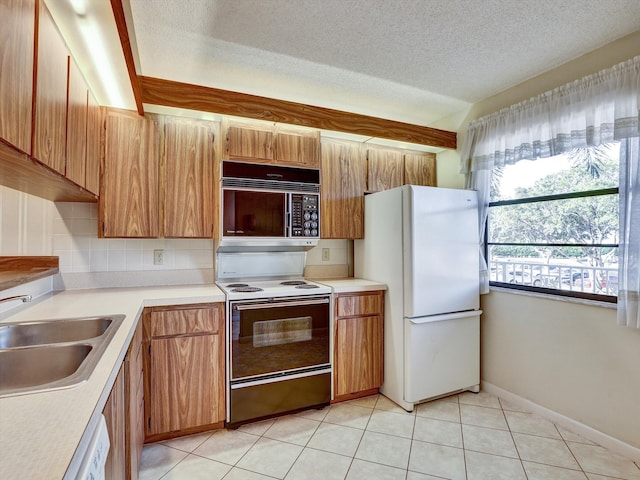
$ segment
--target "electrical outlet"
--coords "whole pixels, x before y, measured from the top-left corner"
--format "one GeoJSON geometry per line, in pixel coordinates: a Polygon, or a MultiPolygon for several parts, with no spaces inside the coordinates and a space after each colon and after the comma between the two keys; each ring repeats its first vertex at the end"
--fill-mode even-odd
{"type": "Polygon", "coordinates": [[[329,261],[330,259],[330,249],[328,248],[322,248],[322,261],[329,261]]]}
{"type": "Polygon", "coordinates": [[[164,250],[160,249],[156,249],[158,250],[154,250],[154,265],[163,265],[164,263],[164,250]]]}

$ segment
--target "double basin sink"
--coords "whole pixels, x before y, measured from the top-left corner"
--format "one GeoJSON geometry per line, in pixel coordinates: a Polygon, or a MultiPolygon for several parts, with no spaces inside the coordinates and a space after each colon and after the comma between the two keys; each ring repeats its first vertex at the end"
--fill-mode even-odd
{"type": "Polygon", "coordinates": [[[0,323],[0,397],[45,391],[75,386],[88,379],[125,317],[123,314],[104,316],[88,317],[13,323],[0,323]]]}

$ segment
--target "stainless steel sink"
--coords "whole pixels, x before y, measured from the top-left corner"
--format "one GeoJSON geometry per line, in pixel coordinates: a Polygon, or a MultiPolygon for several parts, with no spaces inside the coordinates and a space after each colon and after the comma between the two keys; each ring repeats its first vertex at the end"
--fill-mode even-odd
{"type": "Polygon", "coordinates": [[[92,350],[92,346],[87,344],[71,344],[67,345],[57,345],[43,346],[39,348],[15,349],[0,350],[0,377],[2,381],[2,388],[19,389],[52,383],[71,376],[76,372],[92,350]]]}
{"type": "Polygon", "coordinates": [[[42,321],[14,324],[0,324],[0,349],[55,343],[72,342],[89,339],[103,335],[114,320],[110,317],[96,317],[92,318],[66,319],[54,321],[42,321]]]}
{"type": "Polygon", "coordinates": [[[75,386],[87,380],[125,317],[122,314],[96,317],[70,318],[44,321],[0,324],[0,397],[14,395],[39,392],[75,386]]]}

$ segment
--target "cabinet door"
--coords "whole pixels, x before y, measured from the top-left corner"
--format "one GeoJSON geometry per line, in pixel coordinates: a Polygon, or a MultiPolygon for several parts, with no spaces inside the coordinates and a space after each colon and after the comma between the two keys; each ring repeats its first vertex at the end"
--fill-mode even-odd
{"type": "Polygon", "coordinates": [[[218,366],[218,359],[220,355],[219,335],[201,335],[195,336],[177,337],[151,340],[150,363],[150,419],[147,431],[149,435],[182,430],[215,423],[225,418],[219,397],[223,382],[223,376],[218,366]]]}
{"type": "Polygon", "coordinates": [[[109,437],[110,445],[105,467],[105,479],[114,480],[120,480],[126,478],[125,439],[126,412],[125,395],[125,375],[124,370],[122,367],[119,372],[103,410],[103,414],[105,417],[109,437]]]}
{"type": "Polygon", "coordinates": [[[367,168],[368,172],[367,179],[367,191],[372,193],[397,187],[403,185],[403,160],[401,151],[395,150],[369,149],[367,152],[367,168]]]}
{"type": "Polygon", "coordinates": [[[383,371],[383,320],[381,316],[368,316],[364,317],[341,318],[336,320],[335,367],[335,396],[346,395],[379,387],[382,383],[383,371]]]}
{"type": "Polygon", "coordinates": [[[85,183],[85,188],[91,192],[97,195],[99,194],[101,148],[102,117],[100,107],[92,93],[88,90],[87,119],[86,162],[85,183]]]}
{"type": "Polygon", "coordinates": [[[125,358],[125,366],[126,406],[126,452],[127,480],[137,480],[139,471],[141,455],[144,441],[144,402],[142,344],[142,321],[137,327],[125,358]]]}
{"type": "Polygon", "coordinates": [[[35,0],[0,0],[0,11],[2,12],[0,34],[0,64],[2,68],[2,79],[0,83],[0,138],[27,154],[31,154],[32,108],[33,76],[35,9],[35,0]]]}
{"type": "Polygon", "coordinates": [[[104,170],[100,202],[101,235],[105,237],[159,237],[158,196],[158,125],[153,119],[139,116],[133,112],[121,112],[109,111],[106,121],[104,170]]]}
{"type": "Polygon", "coordinates": [[[299,130],[283,127],[276,128],[275,156],[275,163],[280,165],[291,166],[315,168],[319,168],[318,148],[319,144],[319,132],[311,130],[299,130]]]}
{"type": "Polygon", "coordinates": [[[274,158],[273,153],[273,129],[267,126],[263,127],[250,125],[238,125],[230,124],[227,130],[227,152],[229,160],[237,160],[261,163],[273,163],[274,158]]]}
{"type": "Polygon", "coordinates": [[[214,180],[215,144],[217,124],[211,122],[182,120],[167,118],[164,128],[164,151],[163,156],[165,168],[164,197],[164,237],[212,238],[214,223],[214,211],[213,184],[214,180]]]}
{"type": "Polygon", "coordinates": [[[419,153],[405,153],[404,158],[404,184],[412,185],[433,186],[437,186],[436,169],[436,154],[428,152],[419,153]]]}
{"type": "Polygon", "coordinates": [[[74,60],[70,58],[69,67],[67,123],[66,144],[66,178],[85,188],[86,182],[85,174],[86,170],[87,132],[87,102],[88,90],[82,75],[74,60]]]}
{"type": "Polygon", "coordinates": [[[321,173],[322,177],[321,188],[321,238],[326,239],[352,239],[363,238],[364,230],[364,193],[366,181],[366,159],[360,153],[359,144],[348,142],[323,142],[321,146],[321,173]]]}
{"type": "Polygon", "coordinates": [[[40,0],[37,54],[37,75],[35,99],[35,127],[33,143],[33,156],[38,160],[61,174],[65,174],[65,155],[66,133],[67,101],[68,53],[64,41],[43,1],[40,0]]]}

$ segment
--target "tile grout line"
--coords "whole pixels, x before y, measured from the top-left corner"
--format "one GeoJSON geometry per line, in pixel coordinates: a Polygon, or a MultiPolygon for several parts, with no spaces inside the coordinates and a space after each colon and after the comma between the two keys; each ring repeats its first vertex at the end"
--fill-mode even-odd
{"type": "Polygon", "coordinates": [[[585,478],[588,478],[587,473],[584,469],[582,465],[571,449],[568,443],[558,428],[558,426],[554,423],[553,422],[554,427],[560,436],[564,444],[574,460],[579,467],[585,478]]]}
{"type": "Polygon", "coordinates": [[[415,428],[417,420],[417,414],[418,406],[414,405],[413,418],[413,423],[409,448],[409,453],[406,466],[405,473],[405,480],[408,478],[409,469],[414,442],[415,428]]]}
{"type": "Polygon", "coordinates": [[[458,407],[458,414],[460,422],[460,427],[462,442],[463,454],[465,473],[465,478],[468,479],[467,456],[467,449],[465,448],[463,428],[462,414],[460,404],[459,395],[455,397],[458,399],[457,405],[458,407]]]}
{"type": "Polygon", "coordinates": [[[501,408],[502,413],[508,428],[508,430],[520,462],[521,467],[525,477],[528,480],[529,477],[526,468],[525,468],[523,459],[522,459],[520,451],[513,435],[512,428],[508,420],[501,402],[499,397],[496,397],[501,408]]]}

